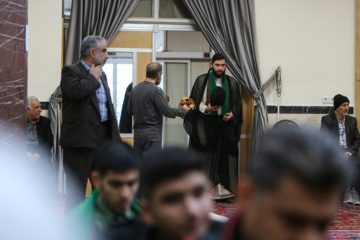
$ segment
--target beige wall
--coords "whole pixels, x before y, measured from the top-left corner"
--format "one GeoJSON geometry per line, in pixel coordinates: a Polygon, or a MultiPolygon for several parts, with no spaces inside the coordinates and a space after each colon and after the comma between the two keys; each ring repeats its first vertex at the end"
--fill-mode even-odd
{"type": "Polygon", "coordinates": [[[53,93],[60,82],[61,72],[61,65],[62,25],[62,0],[29,0],[28,5],[29,42],[28,63],[28,95],[33,95],[38,97],[40,101],[49,101],[50,95],[53,93]]]}
{"type": "MultiPolygon", "coordinates": [[[[210,52],[210,46],[201,32],[189,32],[167,31],[166,34],[166,50],[172,52],[210,52]]],[[[195,81],[198,76],[207,72],[210,66],[209,61],[199,60],[191,60],[191,64],[190,69],[191,67],[190,78],[190,88],[191,90],[195,81]]]]}
{"type": "MultiPolygon", "coordinates": [[[[279,64],[282,68],[282,77],[283,87],[281,99],[281,105],[327,106],[331,104],[322,104],[321,96],[332,96],[338,93],[346,94],[352,103],[354,102],[354,76],[355,26],[355,0],[255,0],[257,33],[261,79],[264,83],[271,75],[279,64]]],[[[266,100],[268,105],[277,105],[277,100],[274,83],[265,93],[266,100]]]]}
{"type": "Polygon", "coordinates": [[[190,32],[172,31],[168,31],[166,35],[167,40],[167,44],[166,48],[168,51],[177,52],[208,52],[210,51],[210,47],[202,33],[197,31],[198,32],[190,32]]]}
{"type": "Polygon", "coordinates": [[[207,61],[197,60],[193,60],[191,61],[190,84],[190,89],[192,89],[193,83],[194,85],[196,79],[198,76],[208,72],[208,71],[210,67],[210,63],[207,61]]]}

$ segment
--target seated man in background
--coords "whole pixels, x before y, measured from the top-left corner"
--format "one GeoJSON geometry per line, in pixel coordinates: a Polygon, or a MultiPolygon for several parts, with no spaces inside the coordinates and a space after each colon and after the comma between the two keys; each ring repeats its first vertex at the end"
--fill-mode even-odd
{"type": "Polygon", "coordinates": [[[29,96],[27,100],[27,156],[30,161],[34,163],[39,163],[48,167],[52,166],[51,159],[51,151],[53,144],[53,134],[51,128],[51,121],[47,118],[40,115],[42,111],[40,102],[37,98],[33,96],[29,96]]]}
{"type": "Polygon", "coordinates": [[[148,227],[145,231],[136,231],[139,235],[133,238],[139,240],[143,239],[150,240],[165,239],[180,240],[189,237],[198,237],[198,239],[219,239],[221,231],[222,224],[211,220],[208,213],[212,210],[212,203],[210,191],[211,184],[199,159],[193,154],[179,148],[167,148],[147,161],[143,163],[141,177],[141,190],[143,198],[143,218],[148,227]]]}
{"type": "Polygon", "coordinates": [[[262,137],[259,150],[252,156],[249,174],[239,182],[239,197],[240,211],[226,223],[223,229],[222,240],[248,239],[255,240],[261,239],[274,240],[303,239],[325,239],[327,228],[335,214],[339,203],[348,182],[349,169],[334,141],[326,135],[299,129],[286,128],[273,131],[262,137]]]}
{"type": "Polygon", "coordinates": [[[344,200],[359,204],[360,199],[358,194],[360,190],[360,180],[359,175],[360,169],[359,160],[357,156],[359,150],[360,142],[360,136],[357,125],[357,120],[353,117],[348,115],[350,101],[347,97],[340,94],[337,94],[334,98],[334,111],[328,115],[322,117],[321,122],[321,131],[327,131],[331,133],[334,137],[338,143],[339,147],[343,153],[345,159],[352,165],[355,172],[353,179],[352,179],[350,188],[346,195],[344,200]],[[355,193],[354,188],[356,191],[355,193]]]}
{"type": "Polygon", "coordinates": [[[139,181],[139,162],[136,158],[131,148],[126,144],[118,141],[104,143],[99,149],[96,161],[96,170],[91,172],[91,177],[94,183],[96,189],[92,194],[89,199],[78,206],[67,215],[65,219],[64,226],[65,235],[66,239],[102,239],[106,240],[113,239],[132,239],[134,227],[138,221],[141,210],[137,202],[134,197],[138,189],[139,181]]]}

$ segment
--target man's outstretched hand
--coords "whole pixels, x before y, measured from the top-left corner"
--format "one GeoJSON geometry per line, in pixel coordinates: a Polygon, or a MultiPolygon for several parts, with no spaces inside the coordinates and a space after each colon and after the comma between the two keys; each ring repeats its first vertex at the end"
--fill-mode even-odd
{"type": "Polygon", "coordinates": [[[185,103],[183,106],[184,110],[185,108],[186,113],[188,113],[190,109],[185,103]]]}

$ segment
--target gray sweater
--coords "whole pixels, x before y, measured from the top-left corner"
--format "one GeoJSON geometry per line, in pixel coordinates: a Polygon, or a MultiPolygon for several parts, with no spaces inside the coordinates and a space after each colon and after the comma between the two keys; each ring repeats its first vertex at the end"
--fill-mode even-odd
{"type": "Polygon", "coordinates": [[[164,92],[158,87],[154,84],[148,81],[144,81],[135,86],[131,93],[128,105],[128,112],[134,116],[134,138],[145,139],[151,141],[162,141],[162,135],[163,115],[170,118],[174,118],[177,116],[185,116],[186,112],[184,108],[171,108],[168,104],[164,96],[164,92]]]}

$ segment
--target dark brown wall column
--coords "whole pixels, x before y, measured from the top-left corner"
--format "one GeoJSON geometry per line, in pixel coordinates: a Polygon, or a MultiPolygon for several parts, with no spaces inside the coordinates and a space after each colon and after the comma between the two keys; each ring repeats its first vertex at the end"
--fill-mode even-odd
{"type": "Polygon", "coordinates": [[[21,147],[25,146],[26,105],[27,91],[27,53],[25,50],[25,34],[26,30],[28,8],[27,4],[27,0],[2,0],[0,3],[0,144],[13,145],[21,147]]]}

